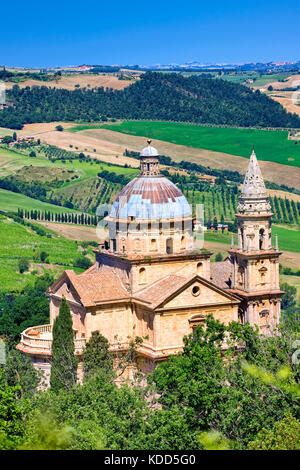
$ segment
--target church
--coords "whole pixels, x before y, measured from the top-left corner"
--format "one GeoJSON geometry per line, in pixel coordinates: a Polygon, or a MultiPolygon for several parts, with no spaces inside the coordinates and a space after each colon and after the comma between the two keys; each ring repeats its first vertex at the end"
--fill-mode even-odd
{"type": "Polygon", "coordinates": [[[233,238],[224,262],[211,262],[212,253],[194,247],[194,229],[192,209],[179,188],[160,173],[159,156],[157,150],[149,142],[140,155],[140,174],[125,186],[118,195],[106,220],[108,224],[109,242],[95,250],[95,265],[78,275],[68,269],[47,290],[50,303],[50,324],[31,327],[22,333],[18,349],[31,358],[36,368],[44,371],[49,376],[51,364],[52,327],[63,297],[68,301],[73,321],[75,352],[80,360],[85,345],[93,331],[97,330],[108,339],[112,351],[127,349],[130,340],[138,336],[144,338],[143,343],[138,347],[136,367],[144,374],[151,372],[159,362],[167,360],[169,356],[182,350],[184,338],[210,314],[226,324],[234,320],[244,324],[257,325],[261,333],[270,335],[280,319],[281,292],[279,286],[279,259],[278,240],[272,248],[271,231],[271,207],[256,155],[252,152],[239,200],[237,217],[238,227],[238,242],[236,247],[233,238]]]}

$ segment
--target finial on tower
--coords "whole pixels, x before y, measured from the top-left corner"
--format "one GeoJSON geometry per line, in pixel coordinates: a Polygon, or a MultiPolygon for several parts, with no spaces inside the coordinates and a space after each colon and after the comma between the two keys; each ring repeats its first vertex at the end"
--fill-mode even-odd
{"type": "Polygon", "coordinates": [[[263,178],[261,172],[253,146],[253,149],[250,158],[244,181],[241,193],[239,198],[238,213],[271,213],[271,208],[263,178]]]}

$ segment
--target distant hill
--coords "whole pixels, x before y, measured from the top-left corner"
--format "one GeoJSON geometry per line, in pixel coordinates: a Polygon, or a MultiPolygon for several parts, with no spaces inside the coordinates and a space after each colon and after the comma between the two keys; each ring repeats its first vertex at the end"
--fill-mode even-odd
{"type": "Polygon", "coordinates": [[[84,90],[78,89],[72,91],[63,89],[51,89],[45,86],[22,89],[15,87],[7,92],[8,100],[14,105],[0,111],[0,126],[20,129],[24,123],[60,121],[72,121],[79,120],[88,122],[104,120],[108,117],[114,118],[181,121],[188,122],[249,127],[286,127],[300,128],[300,117],[294,114],[289,113],[278,103],[258,91],[254,91],[242,85],[225,81],[221,79],[200,78],[195,76],[186,77],[176,74],[167,74],[150,72],[143,75],[140,80],[123,90],[104,89],[103,87],[84,90]]]}

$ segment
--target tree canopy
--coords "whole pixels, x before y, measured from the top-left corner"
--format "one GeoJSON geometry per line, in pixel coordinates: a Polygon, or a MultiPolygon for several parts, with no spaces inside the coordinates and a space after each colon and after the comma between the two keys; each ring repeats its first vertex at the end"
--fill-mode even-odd
{"type": "Polygon", "coordinates": [[[108,118],[159,120],[188,122],[249,127],[300,127],[300,118],[295,114],[288,113],[279,103],[273,100],[266,95],[242,85],[219,79],[206,78],[194,76],[184,77],[182,75],[151,72],[142,75],[140,80],[122,90],[98,88],[78,88],[72,91],[62,89],[50,88],[46,86],[19,88],[16,84],[12,89],[7,91],[8,98],[13,105],[0,111],[0,127],[7,127],[20,129],[25,123],[80,120],[86,122],[106,120],[108,118]]]}

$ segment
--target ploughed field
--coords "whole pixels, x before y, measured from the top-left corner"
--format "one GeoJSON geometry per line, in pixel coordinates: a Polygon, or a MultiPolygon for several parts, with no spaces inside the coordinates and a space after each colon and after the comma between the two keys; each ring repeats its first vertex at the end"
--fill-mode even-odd
{"type": "MultiPolygon", "coordinates": [[[[180,145],[209,150],[249,158],[253,145],[260,160],[274,162],[282,164],[300,167],[300,144],[296,141],[292,140],[288,140],[288,131],[271,131],[251,129],[212,127],[181,123],[162,122],[150,121],[125,121],[118,123],[104,124],[99,127],[131,135],[148,137],[180,145]]],[[[91,126],[80,125],[69,129],[70,132],[74,132],[93,128],[91,126]]]]}

